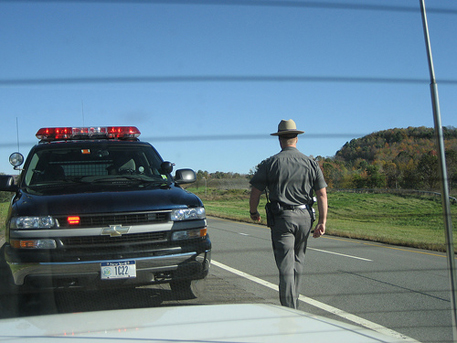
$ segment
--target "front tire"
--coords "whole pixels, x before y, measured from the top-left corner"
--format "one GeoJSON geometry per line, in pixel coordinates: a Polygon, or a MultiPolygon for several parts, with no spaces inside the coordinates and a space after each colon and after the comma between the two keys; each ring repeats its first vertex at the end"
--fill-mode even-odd
{"type": "Polygon", "coordinates": [[[19,314],[21,297],[20,296],[18,287],[14,285],[12,274],[10,269],[5,259],[4,254],[4,244],[0,249],[0,318],[6,318],[17,317],[19,314]]]}

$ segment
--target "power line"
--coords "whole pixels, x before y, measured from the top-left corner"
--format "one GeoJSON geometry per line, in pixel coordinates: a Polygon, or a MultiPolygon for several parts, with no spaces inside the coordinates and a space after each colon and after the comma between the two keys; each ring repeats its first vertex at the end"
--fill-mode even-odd
{"type": "MultiPolygon", "coordinates": [[[[225,140],[229,141],[234,140],[271,140],[272,137],[268,134],[219,134],[215,135],[203,135],[171,136],[165,136],[145,137],[140,140],[154,143],[158,142],[179,141],[221,141],[225,140]]],[[[309,133],[300,138],[301,140],[308,139],[337,139],[341,138],[350,139],[354,139],[354,137],[361,137],[366,135],[368,133],[314,133],[316,134],[309,133]]],[[[0,148],[10,148],[15,146],[15,143],[9,142],[11,143],[1,143],[0,148]]],[[[21,143],[21,145],[26,145],[31,146],[37,144],[39,141],[30,141],[21,143]]]]}
{"type": "MultiPolygon", "coordinates": [[[[0,2],[45,3],[83,3],[130,4],[156,4],[179,5],[200,5],[223,6],[269,7],[326,9],[333,10],[350,10],[373,11],[401,12],[408,13],[419,13],[419,7],[383,5],[360,4],[352,3],[344,3],[309,1],[277,0],[0,0],[0,2]]],[[[426,11],[432,13],[448,15],[457,15],[457,9],[443,8],[431,8],[426,11]]]]}
{"type": "MultiPolygon", "coordinates": [[[[46,85],[81,84],[122,83],[188,83],[211,82],[299,82],[303,83],[310,82],[356,83],[375,83],[418,84],[428,84],[429,80],[420,78],[369,77],[337,76],[314,76],[310,75],[298,76],[274,76],[270,75],[262,76],[257,76],[241,75],[237,76],[219,75],[197,76],[183,76],[123,76],[103,77],[101,76],[49,78],[34,78],[12,79],[0,79],[0,86],[46,85]]],[[[450,85],[457,85],[457,80],[447,79],[442,79],[438,83],[450,85]]]]}

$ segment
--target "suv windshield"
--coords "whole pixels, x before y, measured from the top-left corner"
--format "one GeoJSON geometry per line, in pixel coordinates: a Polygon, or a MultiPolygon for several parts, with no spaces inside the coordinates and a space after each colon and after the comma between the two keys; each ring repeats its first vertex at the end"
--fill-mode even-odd
{"type": "Polygon", "coordinates": [[[146,145],[127,144],[103,144],[96,143],[71,144],[60,146],[53,145],[51,150],[45,147],[39,147],[31,157],[24,180],[25,186],[36,188],[41,186],[46,187],[52,185],[67,185],[72,181],[76,183],[117,183],[121,180],[135,183],[154,182],[166,183],[170,180],[166,174],[161,173],[161,159],[151,147],[146,145]]]}

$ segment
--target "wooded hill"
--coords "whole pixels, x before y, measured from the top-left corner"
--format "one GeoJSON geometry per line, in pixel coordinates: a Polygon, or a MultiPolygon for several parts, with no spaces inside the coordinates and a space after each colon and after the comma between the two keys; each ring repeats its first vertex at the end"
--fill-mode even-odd
{"type": "MultiPolygon", "coordinates": [[[[376,132],[360,138],[354,139],[347,143],[331,158],[323,158],[319,156],[318,159],[330,188],[396,188],[430,190],[439,190],[438,156],[433,128],[419,127],[409,127],[405,129],[399,128],[376,132]]],[[[443,127],[449,183],[451,190],[457,186],[457,129],[453,127],[443,127]]]]}

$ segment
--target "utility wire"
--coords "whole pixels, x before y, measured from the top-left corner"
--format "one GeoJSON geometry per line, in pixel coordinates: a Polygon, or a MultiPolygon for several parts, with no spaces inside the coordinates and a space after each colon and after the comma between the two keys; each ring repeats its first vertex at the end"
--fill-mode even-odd
{"type": "MultiPolygon", "coordinates": [[[[0,86],[46,85],[82,84],[121,83],[200,83],[209,82],[294,82],[303,83],[310,82],[343,83],[364,83],[417,84],[428,84],[429,80],[420,78],[369,77],[335,76],[315,76],[311,75],[297,76],[276,76],[272,75],[260,76],[238,75],[240,76],[214,75],[202,76],[197,75],[193,76],[191,75],[169,76],[120,76],[106,77],[100,76],[76,77],[44,78],[0,79],[0,86]]],[[[457,85],[457,80],[449,79],[438,80],[441,84],[452,85],[457,85]]]]}
{"type": "MultiPolygon", "coordinates": [[[[408,6],[401,6],[366,4],[326,2],[316,1],[271,0],[0,0],[0,4],[9,2],[14,3],[75,3],[128,4],[144,4],[191,5],[231,6],[262,7],[301,8],[328,9],[331,10],[351,10],[374,11],[400,12],[409,13],[418,13],[420,8],[408,6]]],[[[426,12],[448,15],[457,15],[457,9],[443,8],[429,8],[426,12]]]]}

